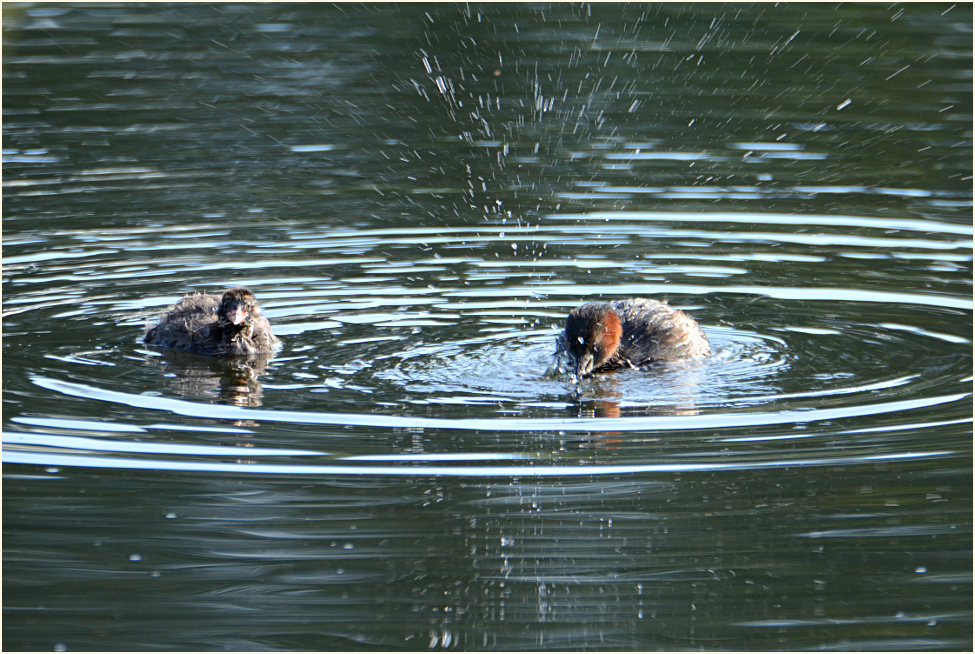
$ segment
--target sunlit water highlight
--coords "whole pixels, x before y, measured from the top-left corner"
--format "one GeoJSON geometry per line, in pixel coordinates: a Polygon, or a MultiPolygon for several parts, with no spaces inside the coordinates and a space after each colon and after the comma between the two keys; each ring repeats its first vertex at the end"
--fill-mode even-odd
{"type": "Polygon", "coordinates": [[[11,649],[765,649],[970,649],[972,377],[971,8],[963,5],[590,5],[27,5],[4,5],[3,289],[4,643],[11,649]],[[555,339],[569,310],[581,302],[630,296],[665,298],[700,321],[715,350],[711,357],[574,380],[554,364],[555,339]],[[217,291],[249,285],[284,344],[273,356],[238,362],[153,350],[141,343],[144,327],[188,290],[217,291]]]}
{"type": "MultiPolygon", "coordinates": [[[[143,233],[114,235],[115,248],[69,253],[70,267],[53,279],[31,274],[24,292],[4,305],[8,318],[48,311],[53,319],[117,323],[118,336],[98,348],[61,345],[42,356],[73,368],[116,368],[143,361],[144,390],[133,393],[95,375],[91,383],[70,382],[72,375],[32,374],[31,385],[62,395],[195,419],[202,435],[222,423],[492,432],[563,433],[705,431],[768,427],[783,428],[884,414],[900,415],[965,399],[966,368],[938,363],[972,341],[956,328],[955,313],[972,308],[970,299],[925,292],[891,291],[849,284],[758,285],[734,283],[754,268],[804,266],[810,279],[838,255],[859,262],[875,251],[887,262],[926,251],[963,252],[971,247],[970,228],[929,220],[883,221],[853,216],[600,212],[544,216],[538,226],[431,229],[327,229],[317,237],[292,225],[270,244],[249,255],[251,268],[293,268],[298,274],[273,278],[228,279],[215,285],[251,284],[286,346],[257,367],[227,367],[212,358],[149,351],[140,344],[142,325],[174,298],[28,291],[38,285],[142,281],[129,256],[122,274],[105,257],[135,251],[146,257],[143,233]],[[554,340],[566,311],[578,300],[636,295],[687,298],[679,304],[704,323],[715,353],[707,359],[618,372],[579,382],[553,367],[554,340]],[[605,283],[562,283],[555,271],[568,269],[609,278],[605,283]],[[486,252],[520,247],[527,258],[487,257],[486,252]],[[763,225],[759,232],[727,231],[733,224],[763,225]],[[832,230],[801,236],[792,231],[799,225],[832,230]],[[161,387],[152,382],[154,368],[172,380],[161,387]],[[589,233],[599,225],[597,242],[575,236],[589,233]],[[707,243],[707,254],[690,254],[707,243]],[[878,321],[867,318],[876,304],[878,321]],[[331,254],[307,258],[306,251],[331,254]],[[330,411],[319,410],[325,397],[330,411]]],[[[228,233],[206,225],[155,235],[158,239],[193,236],[213,249],[234,248],[228,233]]],[[[7,452],[30,446],[16,461],[64,464],[64,453],[20,436],[7,452]]],[[[119,432],[144,429],[78,417],[58,424],[64,430],[119,432]]],[[[7,263],[11,275],[38,262],[28,254],[7,263]]],[[[564,475],[573,467],[539,459],[536,463],[564,475]]],[[[585,474],[619,474],[620,467],[586,467],[585,474]]],[[[208,275],[224,267],[203,262],[191,272],[208,275]]],[[[57,267],[56,250],[43,255],[48,271],[57,267]]],[[[14,417],[17,422],[42,426],[44,418],[14,417]]]]}

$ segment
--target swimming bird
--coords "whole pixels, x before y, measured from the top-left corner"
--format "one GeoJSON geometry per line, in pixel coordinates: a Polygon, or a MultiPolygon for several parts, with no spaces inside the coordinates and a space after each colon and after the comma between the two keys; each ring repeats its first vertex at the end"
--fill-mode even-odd
{"type": "Polygon", "coordinates": [[[251,355],[272,352],[280,342],[273,334],[270,324],[261,312],[255,296],[248,288],[236,287],[219,294],[192,293],[185,296],[163,314],[156,325],[147,327],[144,340],[148,345],[210,355],[224,356],[251,355]]]}
{"type": "Polygon", "coordinates": [[[690,316],[662,301],[644,298],[634,298],[606,303],[587,303],[573,309],[567,317],[564,330],[557,340],[557,356],[568,356],[577,379],[594,373],[625,367],[640,367],[656,361],[672,361],[705,356],[711,353],[710,344],[701,326],[690,316]]]}

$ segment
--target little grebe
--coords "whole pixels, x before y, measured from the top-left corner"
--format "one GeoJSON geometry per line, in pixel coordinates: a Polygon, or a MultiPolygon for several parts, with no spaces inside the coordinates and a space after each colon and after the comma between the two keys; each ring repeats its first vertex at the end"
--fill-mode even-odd
{"type": "Polygon", "coordinates": [[[670,361],[703,356],[711,353],[710,344],[703,330],[694,319],[664,302],[645,298],[633,298],[604,304],[590,302],[574,309],[568,314],[564,332],[559,336],[557,356],[566,353],[572,362],[576,378],[581,378],[592,373],[624,367],[637,367],[656,361],[670,361]]]}
{"type": "Polygon", "coordinates": [[[279,344],[266,318],[262,316],[256,299],[249,289],[238,287],[227,290],[222,294],[188,294],[163,314],[156,325],[147,328],[144,338],[146,344],[201,354],[230,356],[269,353],[279,344]]]}

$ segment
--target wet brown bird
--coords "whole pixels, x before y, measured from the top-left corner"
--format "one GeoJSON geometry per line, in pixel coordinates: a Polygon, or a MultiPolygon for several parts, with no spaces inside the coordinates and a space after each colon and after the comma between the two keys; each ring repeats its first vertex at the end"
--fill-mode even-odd
{"type": "Polygon", "coordinates": [[[251,291],[242,287],[236,287],[219,294],[188,294],[163,314],[157,324],[147,328],[144,339],[148,345],[203,354],[228,356],[270,353],[279,343],[278,339],[273,335],[270,324],[261,312],[256,299],[251,291]]]}
{"type": "Polygon", "coordinates": [[[567,354],[572,363],[575,376],[579,378],[598,372],[624,367],[638,367],[657,361],[671,361],[704,356],[711,353],[710,344],[702,328],[692,317],[662,301],[644,298],[633,298],[609,303],[586,303],[572,310],[567,317],[564,332],[559,336],[557,355],[567,354]]]}

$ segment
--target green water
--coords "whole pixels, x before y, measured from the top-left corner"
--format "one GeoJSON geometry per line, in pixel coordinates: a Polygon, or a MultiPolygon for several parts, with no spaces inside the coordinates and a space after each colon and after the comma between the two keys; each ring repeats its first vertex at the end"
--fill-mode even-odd
{"type": "Polygon", "coordinates": [[[972,544],[972,14],[970,5],[672,4],[5,4],[3,8],[3,642],[5,650],[534,650],[971,650],[972,544]],[[613,373],[580,383],[548,370],[564,315],[580,302],[631,296],[666,298],[702,323],[715,352],[704,361],[613,373]],[[144,326],[190,289],[216,291],[240,283],[252,288],[284,346],[272,359],[251,365],[150,351],[139,342],[144,326]]]}

